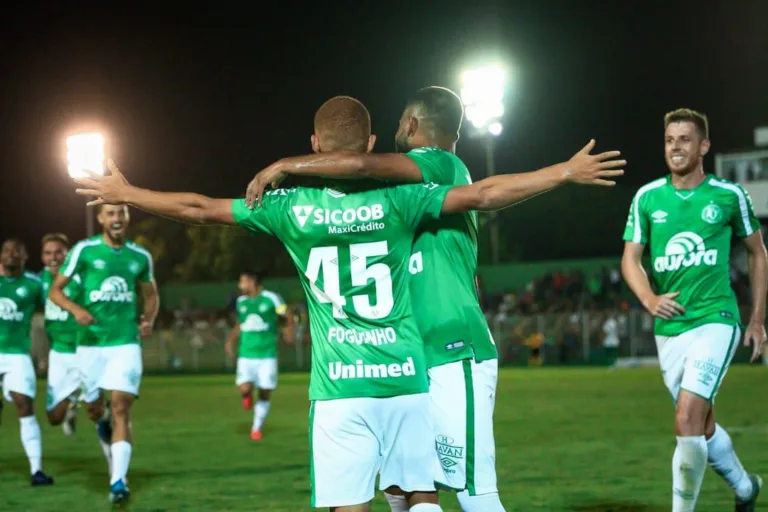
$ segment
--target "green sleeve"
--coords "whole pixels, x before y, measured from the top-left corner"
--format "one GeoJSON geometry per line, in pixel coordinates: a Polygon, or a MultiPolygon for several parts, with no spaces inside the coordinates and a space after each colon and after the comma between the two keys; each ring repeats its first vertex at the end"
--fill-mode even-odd
{"type": "Polygon", "coordinates": [[[84,269],[85,263],[83,256],[84,245],[82,242],[75,245],[72,250],[68,253],[62,266],[61,274],[68,278],[72,279],[74,275],[81,274],[84,269]]]}
{"type": "Polygon", "coordinates": [[[633,199],[631,204],[627,221],[623,237],[624,241],[642,244],[648,244],[648,234],[649,224],[647,216],[643,208],[642,195],[638,192],[633,199]]]}
{"type": "Polygon", "coordinates": [[[244,228],[251,234],[259,234],[264,233],[274,235],[274,230],[277,225],[276,212],[279,207],[269,196],[265,195],[263,202],[261,206],[256,205],[253,209],[249,209],[245,204],[245,199],[237,199],[232,201],[232,211],[233,217],[237,225],[244,228]]]}
{"type": "Polygon", "coordinates": [[[403,185],[391,188],[388,192],[395,208],[407,224],[415,231],[423,224],[431,220],[439,219],[444,201],[448,192],[453,187],[438,185],[434,183],[403,185]]]}
{"type": "Polygon", "coordinates": [[[151,253],[145,249],[140,253],[146,256],[146,262],[141,272],[138,277],[141,282],[146,283],[155,281],[154,268],[154,264],[153,259],[151,253]]]}
{"type": "Polygon", "coordinates": [[[760,223],[755,214],[753,204],[751,198],[747,192],[741,185],[735,184],[736,189],[734,194],[736,203],[732,209],[732,213],[730,221],[736,235],[741,238],[745,238],[760,230],[760,223]]]}
{"type": "Polygon", "coordinates": [[[445,185],[450,184],[455,184],[454,179],[455,167],[451,161],[448,153],[437,148],[416,148],[405,154],[415,162],[421,171],[423,182],[428,183],[432,182],[445,185]]]}

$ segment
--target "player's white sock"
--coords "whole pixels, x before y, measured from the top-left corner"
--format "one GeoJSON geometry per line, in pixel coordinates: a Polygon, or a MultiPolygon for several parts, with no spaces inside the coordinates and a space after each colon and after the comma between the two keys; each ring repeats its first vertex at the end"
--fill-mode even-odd
{"type": "Polygon", "coordinates": [[[42,452],[41,429],[34,415],[20,418],[20,435],[22,444],[30,464],[30,472],[33,475],[42,469],[42,452]]]}
{"type": "Polygon", "coordinates": [[[734,491],[735,495],[740,499],[745,500],[750,497],[753,489],[752,482],[736,454],[733,448],[732,440],[726,430],[716,424],[714,435],[707,441],[708,453],[708,461],[713,470],[725,480],[734,491]]]}
{"type": "Polygon", "coordinates": [[[112,467],[110,485],[111,485],[120,480],[125,481],[130,462],[132,447],[130,443],[126,441],[117,441],[111,445],[112,467]]]}
{"type": "Polygon", "coordinates": [[[404,495],[395,495],[384,492],[385,496],[390,506],[392,512],[408,512],[409,508],[406,499],[404,495]]]}
{"type": "Polygon", "coordinates": [[[673,458],[672,468],[673,472],[673,505],[672,512],[693,512],[701,487],[707,464],[707,444],[705,436],[678,436],[676,449],[673,458]]]}
{"type": "Polygon", "coordinates": [[[420,503],[409,508],[410,512],[442,512],[442,508],[438,504],[420,503]]]}
{"type": "Polygon", "coordinates": [[[260,431],[264,423],[269,412],[270,406],[270,401],[265,401],[259,400],[254,407],[254,419],[252,427],[252,431],[260,431]]]}
{"type": "Polygon", "coordinates": [[[498,492],[474,496],[470,496],[467,490],[457,493],[457,497],[463,512],[506,512],[500,501],[498,492]]]}

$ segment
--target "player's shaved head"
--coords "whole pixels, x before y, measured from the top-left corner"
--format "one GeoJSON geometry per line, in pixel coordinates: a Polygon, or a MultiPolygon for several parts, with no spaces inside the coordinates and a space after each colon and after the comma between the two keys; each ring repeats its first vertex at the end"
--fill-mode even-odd
{"type": "Polygon", "coordinates": [[[365,106],[357,99],[347,96],[337,96],[325,102],[317,111],[314,118],[314,130],[317,146],[316,151],[339,151],[343,150],[363,152],[367,150],[371,136],[371,121],[369,113],[365,106]]]}
{"type": "Polygon", "coordinates": [[[412,96],[407,105],[407,110],[423,124],[434,131],[436,136],[447,136],[458,140],[459,134],[464,112],[463,105],[458,95],[449,89],[437,86],[431,86],[419,90],[412,96]]]}
{"type": "Polygon", "coordinates": [[[460,97],[447,88],[436,86],[431,86],[419,90],[410,98],[402,115],[396,136],[396,147],[399,152],[406,152],[414,148],[428,146],[437,146],[449,151],[454,151],[463,119],[464,110],[460,97]]]}

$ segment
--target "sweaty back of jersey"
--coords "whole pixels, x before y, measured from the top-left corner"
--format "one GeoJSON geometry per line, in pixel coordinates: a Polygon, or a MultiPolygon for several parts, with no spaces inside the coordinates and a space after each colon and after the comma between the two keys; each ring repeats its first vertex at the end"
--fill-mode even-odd
{"type": "Polygon", "coordinates": [[[280,189],[266,193],[262,206],[249,210],[241,199],[233,202],[233,216],[238,224],[253,233],[266,233],[276,235],[286,247],[298,271],[308,302],[312,347],[310,399],[317,400],[356,397],[384,397],[426,392],[428,387],[423,345],[413,316],[408,281],[408,264],[415,233],[424,223],[438,218],[449,187],[419,184],[384,188],[349,183],[344,190],[325,188],[302,188],[280,189]]]}
{"type": "Polygon", "coordinates": [[[737,184],[708,175],[700,185],[691,190],[676,190],[668,176],[649,183],[639,189],[633,200],[624,234],[625,241],[649,245],[651,260],[651,278],[658,294],[680,292],[676,299],[686,310],[685,314],[667,320],[656,318],[655,332],[659,335],[674,336],[707,323],[739,324],[740,319],[738,305],[730,283],[729,259],[732,234],[742,239],[751,235],[760,228],[749,195],[737,184]]]}

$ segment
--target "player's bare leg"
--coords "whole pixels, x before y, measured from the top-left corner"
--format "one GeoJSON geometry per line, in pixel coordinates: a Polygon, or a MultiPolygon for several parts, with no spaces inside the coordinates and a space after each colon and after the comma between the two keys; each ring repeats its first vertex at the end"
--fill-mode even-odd
{"type": "Polygon", "coordinates": [[[99,442],[108,464],[108,470],[111,476],[113,466],[110,446],[112,441],[112,428],[110,415],[107,409],[104,405],[104,397],[101,393],[99,398],[92,402],[86,403],[85,407],[88,416],[96,425],[99,442]]]}
{"type": "Polygon", "coordinates": [[[329,512],[370,512],[370,502],[358,505],[338,507],[331,507],[329,512]]]}
{"type": "Polygon", "coordinates": [[[731,438],[725,429],[716,423],[714,407],[712,407],[707,417],[705,431],[707,441],[709,466],[722,478],[726,481],[733,491],[736,499],[736,512],[753,512],[762,481],[759,476],[750,474],[745,470],[734,450],[731,438]]]}
{"type": "Polygon", "coordinates": [[[253,406],[253,389],[254,387],[252,382],[246,382],[237,386],[241,396],[241,402],[244,410],[252,410],[253,406]]]}
{"type": "Polygon", "coordinates": [[[10,395],[16,407],[18,416],[20,421],[20,434],[23,447],[30,463],[31,482],[32,486],[49,485],[53,484],[53,479],[42,472],[42,444],[40,427],[34,414],[34,407],[32,398],[12,391],[10,395]]]}
{"type": "Polygon", "coordinates": [[[111,450],[112,462],[112,468],[110,481],[111,489],[110,498],[113,503],[118,503],[128,499],[129,493],[126,484],[132,449],[131,417],[130,416],[131,408],[135,398],[132,394],[119,391],[112,391],[111,404],[111,411],[113,426],[111,450]]]}
{"type": "Polygon", "coordinates": [[[391,486],[384,491],[387,500],[390,506],[391,512],[408,512],[409,508],[404,492],[398,486],[391,486]]]}
{"type": "Polygon", "coordinates": [[[427,512],[437,512],[442,510],[438,503],[439,503],[437,492],[427,492],[423,491],[409,492],[405,492],[396,486],[391,486],[385,490],[385,495],[390,505],[392,512],[404,512],[408,511],[427,512]]]}
{"type": "Polygon", "coordinates": [[[50,425],[55,426],[64,424],[64,431],[65,435],[70,435],[74,432],[76,423],[77,397],[75,393],[67,399],[58,404],[51,410],[47,412],[47,417],[50,425]]]}

